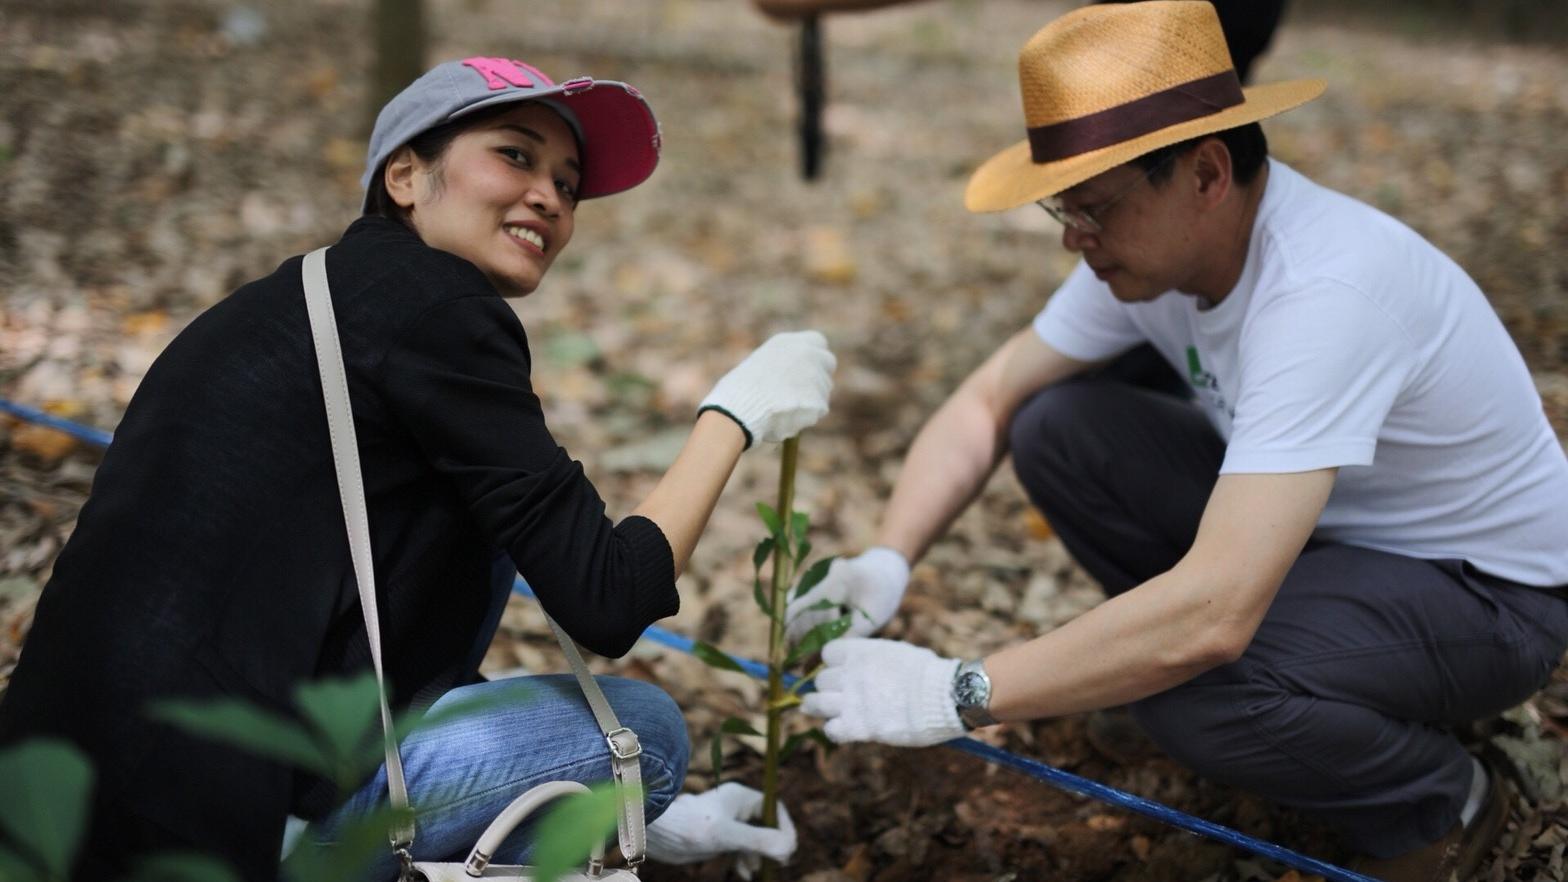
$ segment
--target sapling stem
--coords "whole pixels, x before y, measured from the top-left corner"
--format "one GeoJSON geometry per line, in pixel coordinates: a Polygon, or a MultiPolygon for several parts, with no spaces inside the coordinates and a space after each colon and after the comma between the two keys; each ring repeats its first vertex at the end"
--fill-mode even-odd
{"type": "MultiPolygon", "coordinates": [[[[770,598],[771,613],[768,660],[768,702],[763,792],[762,824],[766,826],[778,827],[778,772],[782,733],[781,716],[784,710],[781,701],[787,694],[782,675],[789,649],[785,636],[785,615],[787,594],[791,581],[794,558],[793,513],[794,484],[799,440],[797,436],[786,440],[783,445],[777,507],[782,533],[774,548],[770,598]]],[[[761,882],[773,882],[777,874],[777,863],[765,858],[761,868],[761,882]]]]}

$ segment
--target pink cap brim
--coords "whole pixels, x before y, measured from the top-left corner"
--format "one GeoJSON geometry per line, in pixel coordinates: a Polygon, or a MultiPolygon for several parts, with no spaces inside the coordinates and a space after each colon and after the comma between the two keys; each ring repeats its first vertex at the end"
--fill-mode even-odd
{"type": "Polygon", "coordinates": [[[657,122],[646,102],[636,90],[622,83],[611,81],[594,81],[591,86],[551,96],[551,100],[561,103],[572,111],[581,127],[584,175],[579,185],[579,198],[592,198],[621,192],[640,184],[651,175],[658,163],[661,136],[657,122]]]}

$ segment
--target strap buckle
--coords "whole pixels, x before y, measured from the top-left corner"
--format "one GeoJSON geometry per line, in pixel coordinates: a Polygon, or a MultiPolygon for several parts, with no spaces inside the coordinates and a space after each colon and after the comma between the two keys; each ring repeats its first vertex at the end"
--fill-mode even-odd
{"type": "Polygon", "coordinates": [[[399,882],[427,882],[425,875],[414,867],[414,863],[410,848],[405,844],[394,844],[393,854],[399,865],[399,873],[398,877],[399,882]]]}
{"type": "Polygon", "coordinates": [[[643,753],[638,737],[634,731],[626,727],[620,727],[606,734],[606,739],[612,756],[617,760],[635,759],[643,753]],[[627,746],[624,750],[617,739],[623,737],[627,742],[627,746]]]}

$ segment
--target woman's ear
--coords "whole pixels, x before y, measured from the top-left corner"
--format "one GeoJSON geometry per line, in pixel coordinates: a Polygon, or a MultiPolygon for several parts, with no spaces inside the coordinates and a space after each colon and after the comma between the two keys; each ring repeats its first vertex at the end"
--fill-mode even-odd
{"type": "Polygon", "coordinates": [[[414,204],[416,192],[418,163],[412,148],[403,146],[393,153],[386,162],[383,171],[383,182],[389,196],[398,207],[409,210],[414,204]]]}

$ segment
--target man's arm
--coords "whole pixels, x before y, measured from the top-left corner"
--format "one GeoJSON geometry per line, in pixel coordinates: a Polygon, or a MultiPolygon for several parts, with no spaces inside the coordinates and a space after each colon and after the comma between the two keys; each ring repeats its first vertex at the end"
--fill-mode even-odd
{"type": "Polygon", "coordinates": [[[1284,578],[1312,532],[1331,491],[1337,468],[1290,474],[1238,474],[1221,476],[1205,509],[1193,547],[1174,568],[1110,600],[1065,625],[1031,641],[1006,648],[984,659],[992,684],[990,711],[998,720],[1019,720],[1062,715],[1127,703],[1178,685],[1212,668],[1236,660],[1248,646],[1284,578]]]}
{"type": "Polygon", "coordinates": [[[1031,326],[1019,331],[977,368],[924,424],[905,459],[879,530],[877,543],[897,550],[911,563],[915,562],[977,495],[1007,451],[1007,430],[1014,412],[1035,391],[1085,370],[1090,364],[1067,357],[1040,339],[1031,326]]]}

